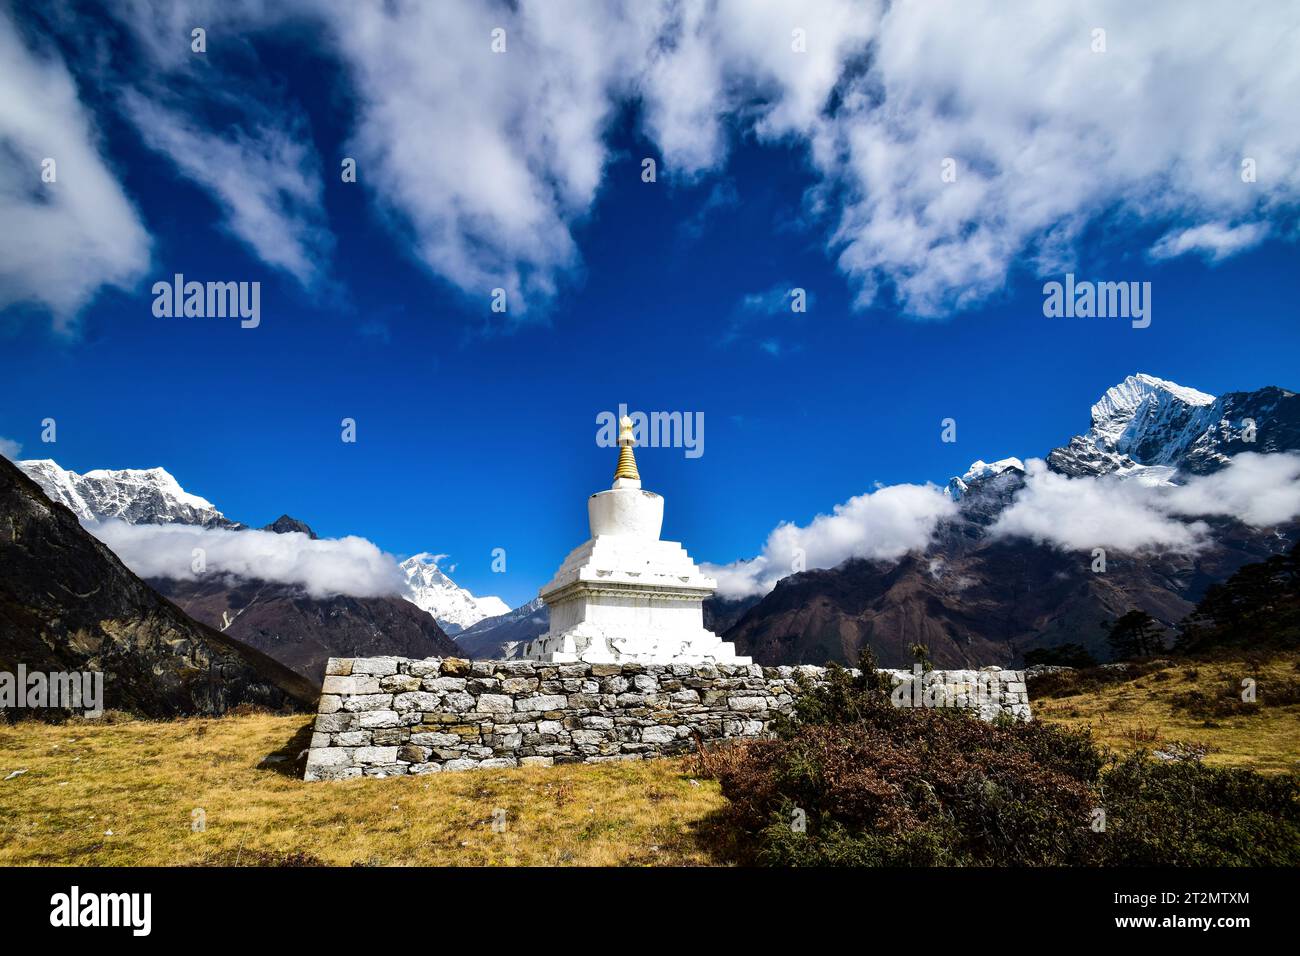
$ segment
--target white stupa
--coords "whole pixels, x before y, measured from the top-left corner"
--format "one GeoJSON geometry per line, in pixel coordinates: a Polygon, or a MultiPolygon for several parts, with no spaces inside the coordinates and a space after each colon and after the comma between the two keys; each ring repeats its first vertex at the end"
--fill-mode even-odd
{"type": "Polygon", "coordinates": [[[703,626],[702,601],[716,590],[716,582],[702,574],[680,543],[660,541],[665,499],[642,488],[633,452],[632,421],[626,416],[620,421],[620,454],[612,489],[594,494],[587,501],[591,538],[569,554],[551,581],[539,592],[550,613],[550,630],[526,646],[524,657],[551,662],[690,664],[710,663],[749,664],[749,657],[737,657],[733,643],[724,642],[703,626]]]}

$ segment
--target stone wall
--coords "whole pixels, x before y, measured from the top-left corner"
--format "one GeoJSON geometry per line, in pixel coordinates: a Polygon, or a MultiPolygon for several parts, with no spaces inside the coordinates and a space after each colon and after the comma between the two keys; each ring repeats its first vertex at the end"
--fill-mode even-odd
{"type": "MultiPolygon", "coordinates": [[[[777,716],[791,713],[801,674],[815,684],[825,680],[825,668],[722,665],[551,664],[532,661],[470,661],[456,658],[417,660],[384,657],[329,660],[304,777],[309,780],[414,774],[469,769],[637,759],[691,750],[696,733],[705,741],[766,735],[777,716]]],[[[1023,673],[992,667],[977,671],[931,671],[918,686],[912,673],[893,671],[897,706],[951,706],[977,710],[987,719],[1003,712],[1022,720],[1030,717],[1023,673]]]]}

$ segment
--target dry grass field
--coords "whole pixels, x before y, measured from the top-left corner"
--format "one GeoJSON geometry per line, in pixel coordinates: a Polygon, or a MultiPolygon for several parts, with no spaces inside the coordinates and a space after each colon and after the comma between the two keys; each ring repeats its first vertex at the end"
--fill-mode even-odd
{"type": "Polygon", "coordinates": [[[595,865],[700,864],[708,862],[706,818],[724,803],[715,782],[692,779],[686,760],[673,760],[437,774],[396,779],[306,783],[296,777],[294,757],[305,744],[309,718],[252,714],[165,722],[116,719],[112,722],[0,725],[0,779],[21,768],[27,772],[0,782],[0,865],[595,865]],[[190,823],[195,809],[204,811],[206,828],[196,832],[190,823]],[[506,811],[500,833],[492,826],[496,810],[506,811]]]}
{"type": "Polygon", "coordinates": [[[1139,749],[1158,750],[1187,745],[1205,749],[1204,764],[1211,766],[1248,768],[1264,772],[1300,772],[1300,654],[1292,652],[1265,659],[1177,662],[1134,679],[1087,688],[1065,697],[1038,698],[1030,685],[1034,716],[1076,729],[1090,729],[1095,739],[1109,748],[1125,753],[1139,749]],[[1257,699],[1253,705],[1239,702],[1242,679],[1254,679],[1257,699]],[[1197,694],[1206,703],[1188,706],[1197,694]]]}
{"type": "MultiPolygon", "coordinates": [[[[709,865],[736,859],[715,820],[725,801],[714,781],[694,777],[693,759],[466,772],[381,780],[304,783],[296,758],[308,740],[309,717],[251,713],[215,719],[145,721],[110,715],[98,722],[0,724],[0,865],[709,865]],[[203,810],[205,828],[192,829],[193,811],[203,810]],[[493,829],[494,811],[505,810],[504,828],[493,829]]],[[[1102,743],[1118,751],[1189,744],[1207,747],[1206,763],[1276,772],[1300,769],[1300,702],[1279,704],[1277,690],[1297,686],[1299,654],[1259,662],[1181,663],[1132,679],[1033,702],[1037,718],[1091,730],[1102,743]],[[1256,678],[1261,705],[1224,716],[1199,716],[1176,704],[1190,692],[1220,698],[1244,676],[1256,678]]]]}

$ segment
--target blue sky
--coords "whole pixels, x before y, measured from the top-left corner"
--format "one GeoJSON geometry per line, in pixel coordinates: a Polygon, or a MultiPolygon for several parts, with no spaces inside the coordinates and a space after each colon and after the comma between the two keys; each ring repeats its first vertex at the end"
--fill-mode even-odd
{"type": "MultiPolygon", "coordinates": [[[[1125,136],[1149,135],[1156,168],[1114,166],[1049,219],[1012,222],[1027,198],[980,145],[965,138],[981,187],[959,224],[908,261],[899,215],[871,197],[879,174],[833,173],[819,143],[872,130],[867,122],[773,118],[802,96],[760,82],[739,102],[719,101],[717,137],[695,144],[656,105],[650,79],[641,95],[609,94],[591,137],[562,166],[580,169],[596,143],[596,173],[567,186],[547,137],[531,138],[518,168],[543,180],[554,214],[535,231],[452,222],[397,185],[422,167],[362,141],[377,109],[363,77],[377,65],[311,20],[213,27],[206,61],[190,62],[187,25],[108,21],[72,8],[42,18],[23,10],[0,22],[41,63],[62,62],[97,135],[89,139],[149,241],[144,264],[94,285],[72,306],[55,291],[105,265],[63,245],[52,254],[75,268],[32,288],[1,272],[0,435],[73,470],[162,466],[234,519],[257,525],[289,512],[328,537],[359,533],[393,554],[445,552],[457,583],[517,604],[529,599],[586,533],[585,497],[610,483],[616,452],[596,445],[596,414],[618,407],[704,413],[704,455],[691,460],[679,449],[641,449],[638,458],[645,486],[667,496],[665,537],[683,541],[695,559],[721,563],[756,554],[780,521],[806,522],[876,484],[943,482],[977,459],[1040,455],[1087,428],[1087,409],[1107,387],[1140,370],[1213,393],[1275,384],[1294,388],[1300,343],[1294,183],[1277,179],[1244,205],[1180,170],[1186,151],[1160,164],[1163,130],[1112,128],[1122,155],[1125,136]],[[253,138],[229,158],[251,181],[292,142],[294,173],[252,218],[263,237],[278,222],[311,266],[287,268],[231,223],[232,200],[161,125],[176,121],[228,142],[263,121],[285,139],[253,138]],[[1152,282],[1152,325],[1138,330],[1122,319],[1045,319],[1041,284],[1069,269],[1082,279],[1152,282]],[[256,330],[225,319],[154,318],[150,286],[178,271],[193,279],[261,281],[262,319],[256,330]],[[1251,240],[1160,258],[1156,243],[1209,222],[1263,230],[1251,240]],[[527,308],[496,316],[489,309],[493,268],[527,308]],[[759,307],[796,286],[808,291],[807,313],[759,307]],[[358,184],[339,181],[338,159],[361,154],[358,184]],[[428,251],[442,228],[461,229],[459,246],[428,251]],[[58,420],[58,443],[41,444],[43,418],[58,420]],[[641,159],[660,163],[659,182],[641,182],[641,159]],[[128,105],[127,85],[167,113],[128,105]],[[957,419],[958,442],[940,442],[941,420],[957,419]],[[343,417],[357,420],[357,443],[339,440],[343,417]],[[491,572],[492,548],[506,549],[507,573],[491,572]],[[180,54],[148,52],[156,42],[177,43],[180,54]],[[89,31],[113,56],[92,56],[89,31]],[[931,259],[955,262],[950,281],[931,259]],[[553,241],[561,232],[573,246],[561,255],[553,241]]],[[[42,154],[30,128],[0,128],[7,163],[42,154]]],[[[512,201],[506,175],[462,201],[512,201]]],[[[543,130],[561,139],[567,110],[541,103],[543,130]]],[[[1240,84],[1264,83],[1259,119],[1272,109],[1267,79],[1245,74],[1240,84]]],[[[1296,146],[1292,139],[1258,146],[1280,156],[1296,146]]],[[[1045,183],[1038,194],[1055,198],[1072,187],[1045,183]]],[[[4,201],[34,203],[31,184],[4,201]]],[[[886,46],[886,22],[863,25],[886,46]]],[[[898,200],[931,202],[931,187],[898,200]]],[[[426,163],[455,161],[435,146],[426,163]]]]}

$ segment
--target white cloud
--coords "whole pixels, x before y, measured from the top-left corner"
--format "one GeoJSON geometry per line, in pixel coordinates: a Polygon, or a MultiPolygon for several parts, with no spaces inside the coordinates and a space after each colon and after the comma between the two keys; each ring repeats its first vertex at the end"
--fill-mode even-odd
{"type": "Polygon", "coordinates": [[[614,88],[645,53],[649,14],[630,6],[623,21],[603,3],[524,3],[516,10],[492,4],[324,4],[320,6],[355,85],[360,114],[347,150],[358,159],[358,181],[377,197],[418,260],[487,308],[492,289],[506,289],[509,318],[516,321],[552,300],[562,276],[578,268],[580,261],[570,226],[589,212],[609,159],[603,136],[616,107],[614,88]],[[505,29],[506,53],[491,52],[491,32],[505,29]]]}
{"type": "Polygon", "coordinates": [[[1266,2],[1196,7],[1111,0],[1071,6],[1000,2],[875,3],[826,0],[794,7],[780,0],[722,0],[714,4],[620,4],[524,1],[517,6],[413,4],[325,10],[358,88],[361,116],[354,140],[370,187],[411,234],[417,257],[473,297],[507,287],[515,310],[546,302],[581,262],[571,230],[590,211],[611,158],[604,140],[610,117],[635,97],[646,133],[663,154],[666,175],[689,179],[723,167],[731,135],[805,143],[822,184],[808,199],[829,220],[829,246],[866,306],[886,287],[916,316],[943,315],[976,304],[1002,288],[1014,263],[1025,260],[1045,273],[1072,264],[1077,236],[1097,216],[1118,214],[1129,226],[1151,221],[1167,231],[1153,256],[1198,252],[1220,257],[1248,248],[1266,235],[1268,217],[1300,200],[1300,127],[1289,114],[1300,71],[1300,11],[1266,2]],[[506,28],[510,51],[497,57],[486,51],[491,27],[506,28]],[[939,163],[948,156],[958,161],[956,183],[942,183],[939,163]],[[1256,161],[1257,182],[1242,183],[1239,166],[1245,157],[1256,161]],[[1106,53],[1093,53],[1093,29],[1106,29],[1106,53]],[[794,30],[806,31],[806,53],[792,50],[794,30]]]}
{"type": "Polygon", "coordinates": [[[797,567],[812,569],[833,567],[850,558],[895,560],[928,544],[939,521],[956,514],[957,506],[934,485],[894,485],[857,496],[835,507],[831,515],[819,515],[806,527],[784,522],[771,532],[759,557],[726,565],[703,564],[704,571],[718,580],[718,594],[731,598],[767,593],[780,579],[792,574],[797,567]]]}
{"type": "Polygon", "coordinates": [[[990,529],[992,536],[1020,536],[1068,550],[1087,551],[1099,547],[1134,553],[1167,549],[1194,553],[1206,544],[1209,526],[1199,518],[1224,515],[1263,528],[1300,516],[1300,456],[1288,453],[1263,456],[1249,453],[1236,456],[1223,470],[1207,476],[1191,476],[1183,485],[1151,484],[1109,476],[1094,478],[1071,478],[1048,471],[1041,458],[1028,461],[1026,485],[990,529]]]}
{"type": "Polygon", "coordinates": [[[1089,551],[1099,547],[1131,552],[1163,548],[1192,552],[1201,546],[1209,529],[1204,523],[1185,523],[1160,506],[1160,489],[1138,481],[1109,476],[1097,478],[1070,478],[1047,470],[1044,460],[1032,459],[1026,462],[1026,484],[1009,507],[1003,511],[990,529],[991,536],[1024,537],[1070,550],[1089,551]]]}
{"type": "Polygon", "coordinates": [[[298,586],[315,598],[341,594],[362,597],[402,594],[403,578],[394,558],[363,538],[352,536],[336,539],[313,539],[299,532],[280,534],[257,530],[207,529],[184,525],[135,525],[116,520],[82,523],[139,576],[192,580],[204,575],[229,575],[246,579],[258,579],[298,586]],[[205,570],[200,574],[193,570],[195,548],[204,550],[205,570]]]}
{"type": "Polygon", "coordinates": [[[1167,259],[1190,253],[1199,253],[1212,261],[1218,261],[1255,245],[1270,232],[1266,223],[1250,223],[1232,227],[1219,223],[1209,223],[1195,227],[1171,231],[1159,239],[1151,248],[1150,254],[1153,259],[1167,259]]]}
{"type": "MultiPolygon", "coordinates": [[[[1246,453],[1235,456],[1224,469],[1211,475],[1193,476],[1180,486],[1114,477],[1071,478],[1049,471],[1041,458],[1026,461],[1026,484],[988,530],[992,537],[1024,537],[1067,550],[1088,551],[1100,547],[1134,554],[1162,550],[1196,552],[1209,541],[1210,527],[1201,518],[1225,515],[1258,527],[1272,526],[1300,516],[1300,453],[1261,455],[1246,453]]],[[[759,557],[723,565],[702,564],[704,571],[718,580],[718,595],[729,598],[764,594],[801,565],[808,569],[833,567],[852,557],[894,561],[929,544],[940,521],[957,516],[958,506],[933,485],[891,485],[837,505],[831,515],[820,515],[805,527],[783,522],[770,534],[759,557]]],[[[935,559],[928,566],[932,577],[941,575],[943,562],[935,559]]]]}
{"type": "Polygon", "coordinates": [[[214,132],[177,107],[162,106],[157,90],[150,98],[130,89],[122,96],[125,110],[149,146],[167,156],[182,174],[207,190],[222,209],[227,229],[266,263],[289,273],[305,286],[311,286],[324,270],[333,241],[324,219],[320,165],[304,120],[287,112],[252,108],[248,128],[237,126],[214,132]]]}
{"type": "Polygon", "coordinates": [[[0,436],[0,456],[13,461],[17,460],[22,448],[21,444],[15,440],[10,439],[0,436]]]}
{"type": "MultiPolygon", "coordinates": [[[[507,289],[510,322],[540,314],[583,265],[574,235],[611,175],[638,177],[640,156],[613,156],[607,140],[613,120],[634,105],[644,133],[663,155],[661,178],[691,180],[723,169],[731,140],[745,136],[804,148],[818,181],[806,204],[863,307],[890,293],[914,316],[945,316],[1001,291],[1017,263],[1044,274],[1074,266],[1078,237],[1104,216],[1126,229],[1155,228],[1153,260],[1191,253],[1218,259],[1246,250],[1270,235],[1270,222],[1300,205],[1300,128],[1291,115],[1300,77],[1300,8],[1267,0],[1201,5],[1103,0],[1067,5],[1011,0],[933,0],[885,4],[876,0],[720,0],[710,3],[574,0],[357,4],[302,0],[281,4],[135,1],[122,9],[155,75],[131,80],[146,91],[190,64],[188,25],[204,21],[223,56],[259,29],[324,38],[340,64],[356,110],[346,152],[359,160],[358,177],[417,261],[485,307],[493,288],[507,289]],[[491,30],[506,30],[507,52],[491,53],[491,30]],[[956,160],[956,182],[940,178],[945,158],[956,160]],[[1254,161],[1255,182],[1242,182],[1242,161],[1254,161]],[[1093,52],[1095,29],[1105,29],[1105,52],[1093,52]],[[805,52],[796,52],[794,31],[804,31],[805,52]]],[[[240,137],[217,137],[177,112],[136,104],[130,110],[146,136],[222,202],[233,231],[270,262],[302,278],[320,267],[322,243],[314,153],[305,129],[265,127],[240,137]]],[[[101,267],[80,284],[87,290],[118,275],[101,267]]]]}
{"type": "Polygon", "coordinates": [[[834,240],[841,268],[860,284],[859,304],[872,303],[881,287],[892,283],[906,309],[921,316],[938,315],[973,304],[1002,288],[1012,264],[1022,256],[1053,272],[1072,261],[1074,240],[1093,218],[1118,212],[1126,224],[1174,222],[1193,228],[1227,220],[1237,222],[1238,249],[1263,235],[1257,224],[1278,207],[1300,200],[1300,127],[1290,116],[1300,75],[1300,9],[1259,1],[1225,5],[1134,4],[1119,0],[1070,5],[942,0],[893,4],[883,18],[871,66],[844,87],[842,107],[815,125],[813,156],[830,184],[846,191],[834,240]],[[1253,185],[1240,181],[1240,161],[1254,157],[1261,172],[1253,185]],[[957,182],[942,182],[939,164],[949,156],[957,161],[957,182]],[[1106,52],[1091,48],[1094,28],[1106,30],[1106,52]]]}
{"type": "Polygon", "coordinates": [[[1271,526],[1287,521],[1300,514],[1300,455],[1292,453],[1260,455],[1252,452],[1235,455],[1228,467],[1212,474],[1193,478],[1185,485],[1168,491],[1167,498],[1169,508],[1176,513],[1200,516],[1218,515],[1235,517],[1253,526],[1271,526]]]}
{"type": "Polygon", "coordinates": [[[77,312],[105,285],[129,288],[140,278],[150,261],[150,239],[136,212],[101,155],[97,133],[79,99],[77,89],[64,63],[53,52],[40,56],[26,48],[4,8],[0,13],[0,144],[0,310],[22,302],[48,309],[58,330],[69,331],[77,312]],[[42,161],[53,158],[56,182],[42,183],[42,161]]]}

